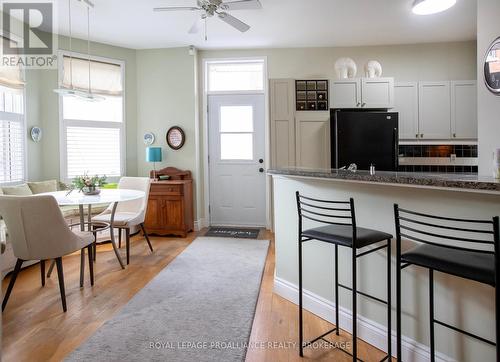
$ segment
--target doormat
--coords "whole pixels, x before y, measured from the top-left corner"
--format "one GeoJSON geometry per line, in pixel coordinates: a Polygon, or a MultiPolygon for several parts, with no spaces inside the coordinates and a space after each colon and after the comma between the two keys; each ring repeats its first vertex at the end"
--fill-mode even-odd
{"type": "Polygon", "coordinates": [[[210,227],[206,234],[203,236],[214,237],[225,237],[238,238],[257,239],[260,232],[260,228],[239,228],[219,227],[213,226],[215,227],[210,227]]]}

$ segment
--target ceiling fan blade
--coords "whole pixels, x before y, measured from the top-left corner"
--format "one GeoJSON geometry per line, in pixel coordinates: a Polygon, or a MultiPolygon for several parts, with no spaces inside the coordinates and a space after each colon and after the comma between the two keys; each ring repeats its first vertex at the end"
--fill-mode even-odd
{"type": "Polygon", "coordinates": [[[261,9],[262,5],[259,0],[234,0],[230,1],[227,1],[223,2],[224,7],[228,10],[235,10],[256,9],[261,9]]]}
{"type": "Polygon", "coordinates": [[[240,20],[229,14],[225,12],[220,12],[219,14],[218,12],[218,17],[223,21],[232,26],[241,32],[245,32],[249,30],[250,26],[240,20]]]}
{"type": "Polygon", "coordinates": [[[201,28],[202,24],[201,18],[199,17],[197,17],[197,18],[191,27],[188,32],[190,34],[195,34],[199,32],[201,28]]]}
{"type": "Polygon", "coordinates": [[[177,7],[173,6],[175,7],[159,7],[153,8],[153,11],[159,12],[168,11],[180,11],[197,10],[201,10],[201,8],[195,7],[177,7]]]}

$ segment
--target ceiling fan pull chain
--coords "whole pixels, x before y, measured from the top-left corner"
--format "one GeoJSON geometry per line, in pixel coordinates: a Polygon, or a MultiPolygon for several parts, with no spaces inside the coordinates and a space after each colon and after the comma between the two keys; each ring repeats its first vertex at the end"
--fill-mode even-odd
{"type": "Polygon", "coordinates": [[[208,40],[207,31],[207,17],[205,17],[204,22],[205,39],[206,42],[208,40]]]}

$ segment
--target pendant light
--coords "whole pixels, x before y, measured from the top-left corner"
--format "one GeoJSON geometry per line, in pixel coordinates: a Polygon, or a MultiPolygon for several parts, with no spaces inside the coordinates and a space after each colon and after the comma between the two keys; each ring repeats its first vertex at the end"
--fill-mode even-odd
{"type": "Polygon", "coordinates": [[[64,96],[75,96],[90,101],[97,101],[104,100],[104,97],[92,94],[91,81],[91,67],[90,44],[90,9],[94,5],[88,0],[77,0],[86,4],[87,10],[87,49],[88,71],[88,91],[84,91],[74,88],[73,83],[73,70],[72,66],[73,61],[72,44],[72,28],[71,5],[72,0],[68,0],[69,32],[69,56],[70,60],[69,64],[70,80],[70,88],[61,87],[53,91],[64,96]]]}
{"type": "MultiPolygon", "coordinates": [[[[60,95],[65,96],[76,96],[77,91],[74,89],[73,84],[72,61],[73,60],[72,53],[72,27],[71,0],[68,0],[68,14],[69,36],[69,56],[70,60],[69,64],[70,80],[70,88],[62,87],[53,90],[60,95]]],[[[62,57],[62,61],[64,62],[64,57],[62,57]]]]}
{"type": "Polygon", "coordinates": [[[452,7],[456,4],[456,0],[415,0],[413,4],[412,10],[414,14],[419,15],[429,15],[434,14],[445,11],[452,7]]]}

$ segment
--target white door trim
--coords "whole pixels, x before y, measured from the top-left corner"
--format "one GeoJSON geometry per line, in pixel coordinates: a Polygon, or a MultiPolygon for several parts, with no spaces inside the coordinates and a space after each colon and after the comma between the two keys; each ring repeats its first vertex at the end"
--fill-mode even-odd
{"type": "MultiPolygon", "coordinates": [[[[270,164],[270,129],[269,106],[269,79],[267,67],[267,56],[259,57],[217,58],[202,58],[202,88],[203,92],[202,101],[202,119],[203,141],[203,151],[202,155],[204,171],[203,172],[204,180],[203,184],[204,198],[204,216],[205,226],[210,226],[209,207],[210,196],[209,177],[209,168],[208,157],[209,153],[208,142],[208,97],[209,93],[207,87],[207,65],[211,62],[229,61],[236,60],[240,61],[249,60],[264,60],[264,85],[265,107],[265,151],[264,168],[267,170],[270,164]]],[[[266,175],[266,229],[272,229],[271,220],[271,194],[270,190],[272,181],[271,177],[266,175]]],[[[255,94],[255,92],[231,92],[231,94],[255,94]]]]}

